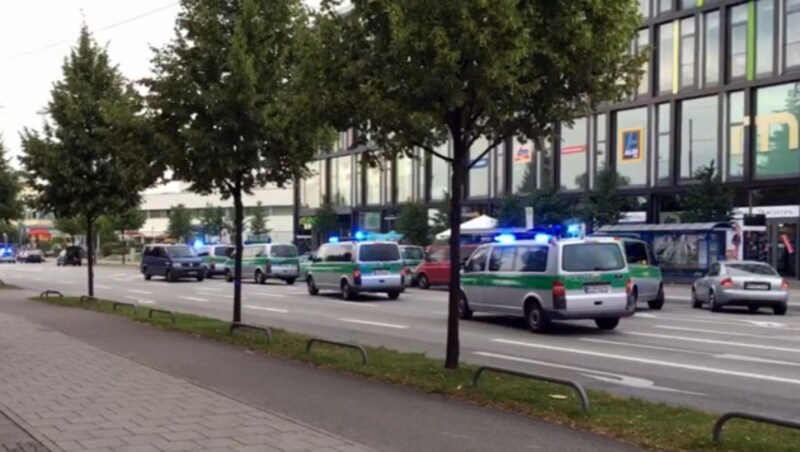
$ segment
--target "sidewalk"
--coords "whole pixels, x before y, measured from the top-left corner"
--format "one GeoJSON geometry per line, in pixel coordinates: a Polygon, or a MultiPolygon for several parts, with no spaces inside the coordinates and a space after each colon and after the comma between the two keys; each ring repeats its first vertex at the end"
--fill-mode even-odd
{"type": "Polygon", "coordinates": [[[20,418],[25,429],[52,450],[196,450],[321,451],[342,452],[367,450],[396,451],[501,451],[535,449],[553,451],[614,451],[635,450],[624,444],[520,416],[477,407],[470,404],[258,354],[244,352],[241,348],[160,330],[119,317],[27,301],[29,293],[17,292],[0,297],[0,352],[4,358],[0,371],[0,409],[20,418]]]}

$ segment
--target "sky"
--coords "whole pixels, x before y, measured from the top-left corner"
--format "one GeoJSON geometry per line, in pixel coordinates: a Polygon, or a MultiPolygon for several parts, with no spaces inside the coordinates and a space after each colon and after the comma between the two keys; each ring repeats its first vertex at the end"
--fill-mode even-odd
{"type": "MultiPolygon", "coordinates": [[[[12,157],[20,153],[19,133],[26,127],[39,129],[43,120],[38,113],[47,105],[53,83],[61,77],[61,65],[77,39],[81,25],[85,21],[99,43],[107,46],[111,58],[128,80],[137,80],[150,74],[151,46],[160,47],[169,41],[173,35],[173,25],[179,9],[178,0],[0,0],[0,134],[12,157]]],[[[304,0],[309,6],[317,7],[320,0],[304,0]]]]}

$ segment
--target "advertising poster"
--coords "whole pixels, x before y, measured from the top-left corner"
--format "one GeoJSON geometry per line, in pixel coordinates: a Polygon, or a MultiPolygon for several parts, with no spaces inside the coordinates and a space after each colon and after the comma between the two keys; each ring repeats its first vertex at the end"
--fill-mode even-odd
{"type": "Polygon", "coordinates": [[[514,154],[514,163],[527,163],[531,162],[532,156],[532,149],[530,144],[526,143],[527,144],[517,144],[514,154]]]}
{"type": "MultiPolygon", "coordinates": [[[[653,249],[660,266],[668,268],[681,269],[692,269],[701,268],[700,257],[698,250],[701,237],[699,234],[662,234],[654,237],[653,242],[653,249]]],[[[708,256],[703,256],[703,260],[707,261],[708,256]]]]}
{"type": "Polygon", "coordinates": [[[643,128],[632,128],[630,129],[624,129],[620,131],[620,141],[621,147],[620,158],[620,162],[625,163],[638,161],[643,158],[643,145],[644,133],[643,128]]]}

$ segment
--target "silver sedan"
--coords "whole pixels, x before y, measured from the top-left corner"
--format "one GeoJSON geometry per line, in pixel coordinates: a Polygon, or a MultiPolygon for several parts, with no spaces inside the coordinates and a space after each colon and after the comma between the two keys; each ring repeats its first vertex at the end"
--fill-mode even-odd
{"type": "Polygon", "coordinates": [[[724,306],[747,306],[751,312],[755,312],[761,307],[770,307],[776,315],[784,315],[787,310],[789,284],[769,265],[761,262],[751,261],[720,261],[712,264],[708,273],[705,277],[698,279],[692,286],[692,304],[694,308],[701,308],[706,302],[712,311],[717,312],[724,306]]]}

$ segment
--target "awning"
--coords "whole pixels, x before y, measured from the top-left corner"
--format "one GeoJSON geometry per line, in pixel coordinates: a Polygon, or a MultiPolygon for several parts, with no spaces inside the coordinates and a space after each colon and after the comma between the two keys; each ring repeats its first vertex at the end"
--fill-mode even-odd
{"type": "MultiPolygon", "coordinates": [[[[460,228],[461,232],[465,232],[494,229],[497,225],[497,220],[486,215],[482,215],[461,224],[460,228]]],[[[442,240],[443,239],[447,239],[450,235],[450,229],[449,229],[436,235],[436,239],[442,240]]]]}

